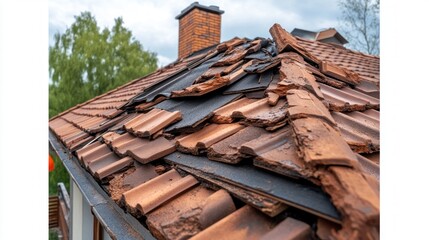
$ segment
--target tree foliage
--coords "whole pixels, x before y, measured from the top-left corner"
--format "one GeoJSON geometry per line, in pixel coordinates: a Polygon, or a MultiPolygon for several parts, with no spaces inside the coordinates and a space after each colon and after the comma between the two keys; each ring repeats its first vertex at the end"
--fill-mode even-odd
{"type": "Polygon", "coordinates": [[[105,28],[101,30],[97,24],[96,19],[88,12],[83,12],[79,16],[75,16],[75,22],[62,34],[58,33],[54,35],[55,44],[49,47],[49,73],[52,80],[49,87],[49,115],[51,117],[77,104],[99,95],[125,83],[131,80],[145,75],[153,71],[157,68],[157,58],[155,53],[149,52],[144,50],[142,44],[133,38],[131,31],[124,27],[122,18],[115,19],[114,25],[111,29],[105,28]]]}
{"type": "Polygon", "coordinates": [[[379,55],[379,37],[380,33],[379,20],[379,0],[340,0],[339,3],[342,13],[342,25],[341,30],[349,42],[351,47],[359,51],[374,55],[379,55]]]}

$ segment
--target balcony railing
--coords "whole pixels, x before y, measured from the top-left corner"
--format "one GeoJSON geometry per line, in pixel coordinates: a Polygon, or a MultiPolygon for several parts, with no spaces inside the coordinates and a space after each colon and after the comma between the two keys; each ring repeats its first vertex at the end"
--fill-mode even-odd
{"type": "Polygon", "coordinates": [[[55,228],[59,228],[59,239],[69,240],[70,213],[70,200],[69,195],[63,183],[58,183],[58,196],[49,196],[49,229],[55,228]]]}

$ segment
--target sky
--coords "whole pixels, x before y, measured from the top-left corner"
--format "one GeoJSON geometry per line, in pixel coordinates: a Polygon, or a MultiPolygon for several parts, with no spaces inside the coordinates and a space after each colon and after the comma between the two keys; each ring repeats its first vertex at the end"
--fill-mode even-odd
{"type": "MultiPolygon", "coordinates": [[[[63,33],[74,21],[74,17],[85,11],[90,11],[95,17],[99,26],[111,28],[115,18],[122,17],[124,21],[124,26],[132,31],[134,37],[143,45],[144,49],[158,53],[159,66],[164,66],[176,60],[178,49],[178,22],[175,18],[180,12],[195,1],[192,0],[93,0],[49,0],[49,45],[53,44],[53,37],[55,33],[63,33]]],[[[338,27],[341,14],[338,4],[338,0],[289,0],[285,1],[273,0],[244,0],[239,1],[225,0],[200,0],[199,4],[207,6],[214,5],[226,12],[222,15],[221,41],[225,41],[237,36],[250,38],[261,37],[270,38],[269,29],[274,23],[278,23],[289,32],[296,28],[315,30],[330,27],[338,27]]]]}

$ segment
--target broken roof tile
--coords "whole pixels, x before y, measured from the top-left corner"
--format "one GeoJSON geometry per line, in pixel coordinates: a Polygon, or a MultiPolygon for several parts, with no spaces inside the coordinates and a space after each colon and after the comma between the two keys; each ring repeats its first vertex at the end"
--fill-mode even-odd
{"type": "Polygon", "coordinates": [[[275,42],[277,47],[278,53],[281,53],[288,50],[292,50],[297,52],[301,55],[306,59],[314,63],[319,64],[320,60],[311,53],[301,46],[297,39],[285,30],[278,24],[276,23],[271,27],[269,31],[275,42]]]}
{"type": "Polygon", "coordinates": [[[199,131],[185,136],[177,140],[176,145],[178,150],[184,152],[191,153],[197,155],[199,151],[204,150],[211,146],[213,144],[221,140],[226,138],[244,128],[244,126],[236,123],[232,124],[211,124],[199,131]]]}
{"type": "Polygon", "coordinates": [[[219,108],[214,111],[214,115],[211,120],[215,123],[233,123],[232,112],[241,107],[247,105],[256,101],[257,100],[246,98],[242,98],[237,100],[236,100],[224,106],[219,108]]]}
{"type": "Polygon", "coordinates": [[[143,183],[148,181],[158,176],[157,171],[156,173],[155,167],[149,164],[144,165],[137,163],[139,162],[134,162],[134,167],[128,169],[124,172],[118,173],[113,174],[113,178],[109,182],[108,189],[112,199],[120,205],[123,206],[123,203],[120,201],[123,193],[136,187],[143,183]]]}
{"type": "Polygon", "coordinates": [[[306,162],[312,165],[343,165],[352,167],[356,166],[357,160],[354,154],[338,132],[328,124],[316,118],[302,118],[291,121],[296,137],[300,154],[306,162]]]}
{"type": "Polygon", "coordinates": [[[177,111],[171,112],[166,111],[161,109],[157,109],[155,108],[148,112],[149,113],[140,114],[136,117],[125,124],[124,123],[124,128],[128,131],[140,137],[144,137],[149,138],[155,133],[161,130],[169,125],[173,123],[181,120],[181,113],[177,111]]]}
{"type": "Polygon", "coordinates": [[[300,66],[296,61],[287,58],[282,59],[282,64],[280,70],[279,69],[280,75],[280,80],[277,85],[276,93],[283,96],[291,89],[305,89],[309,91],[320,99],[325,98],[319,88],[319,86],[314,76],[309,72],[308,72],[304,66],[300,66]]]}
{"type": "Polygon", "coordinates": [[[343,216],[343,227],[340,231],[336,233],[338,238],[343,238],[348,239],[356,235],[371,239],[372,238],[378,238],[373,235],[375,234],[379,235],[369,230],[379,224],[380,210],[379,201],[379,197],[368,183],[360,172],[347,167],[337,166],[329,167],[329,172],[324,172],[320,174],[325,190],[329,193],[333,202],[342,214],[343,216]],[[357,233],[358,228],[364,232],[357,233]]]}
{"type": "Polygon", "coordinates": [[[149,102],[145,102],[138,105],[134,108],[138,111],[142,111],[146,110],[163,101],[168,98],[164,97],[166,96],[157,96],[153,101],[149,102]]]}
{"type": "Polygon", "coordinates": [[[260,134],[252,140],[242,144],[239,149],[240,153],[256,157],[252,160],[254,165],[271,171],[296,178],[300,178],[306,175],[304,163],[300,159],[296,152],[296,148],[292,134],[292,129],[288,126],[274,132],[264,132],[260,134]]]}
{"type": "Polygon", "coordinates": [[[208,148],[207,153],[207,157],[212,160],[230,163],[234,163],[234,164],[239,162],[243,159],[243,155],[238,151],[242,143],[244,143],[256,138],[267,131],[256,127],[249,126],[243,129],[242,129],[236,133],[219,142],[214,144],[208,148]]]}
{"type": "Polygon", "coordinates": [[[270,231],[275,225],[275,221],[247,205],[222,219],[208,228],[191,238],[192,240],[196,240],[225,239],[245,240],[256,239],[260,239],[264,235],[270,231]]]}
{"type": "Polygon", "coordinates": [[[297,149],[295,145],[291,136],[287,139],[288,141],[286,143],[274,149],[265,152],[258,156],[254,158],[253,163],[256,166],[262,168],[287,176],[295,178],[306,178],[307,173],[304,164],[296,152],[297,149]]]}
{"type": "Polygon", "coordinates": [[[341,89],[337,89],[321,83],[320,86],[321,90],[325,97],[325,99],[329,104],[329,109],[335,111],[363,111],[367,109],[380,109],[380,100],[347,87],[341,89]]]}
{"type": "Polygon", "coordinates": [[[310,226],[306,223],[298,220],[291,217],[287,217],[287,218],[278,224],[270,231],[263,236],[262,236],[261,240],[285,240],[283,239],[290,240],[311,239],[311,230],[310,226]]]}
{"type": "Polygon", "coordinates": [[[207,183],[216,187],[212,187],[215,189],[221,188],[226,190],[235,197],[257,209],[271,217],[275,217],[286,209],[287,205],[271,197],[264,196],[264,195],[249,191],[245,189],[240,187],[218,179],[209,176],[202,171],[189,168],[184,166],[180,166],[180,170],[181,169],[203,180],[207,183]]]}
{"type": "Polygon", "coordinates": [[[165,156],[175,151],[176,149],[173,141],[168,140],[163,137],[160,137],[156,139],[141,145],[138,147],[127,150],[126,154],[141,163],[145,164],[165,156]]]}
{"type": "Polygon", "coordinates": [[[174,164],[183,169],[193,169],[201,172],[213,178],[218,179],[250,192],[256,193],[271,197],[283,203],[303,210],[332,221],[339,222],[340,217],[338,213],[331,203],[327,195],[318,187],[308,182],[298,181],[275,174],[270,173],[254,167],[250,165],[238,165],[226,164],[214,161],[211,161],[204,157],[196,156],[175,152],[163,158],[169,163],[174,164]]]}
{"type": "Polygon", "coordinates": [[[212,66],[216,62],[223,56],[219,54],[206,61],[199,65],[194,68],[187,71],[184,71],[167,79],[164,81],[158,83],[147,89],[142,93],[135,97],[131,103],[142,102],[149,102],[153,101],[157,97],[161,96],[170,97],[171,91],[178,91],[186,88],[192,85],[194,81],[212,66]]]}
{"type": "Polygon", "coordinates": [[[221,190],[214,192],[201,186],[197,186],[167,203],[159,208],[148,214],[146,222],[149,228],[154,234],[155,237],[159,239],[186,239],[193,236],[222,218],[235,211],[235,207],[231,197],[229,195],[225,190],[221,190]]]}
{"type": "Polygon", "coordinates": [[[244,71],[250,73],[262,73],[267,71],[276,67],[280,64],[281,60],[281,58],[277,57],[273,58],[270,58],[262,60],[257,61],[253,61],[253,63],[245,68],[244,71]]]}
{"type": "Polygon", "coordinates": [[[284,99],[280,99],[276,106],[271,106],[268,102],[270,98],[263,98],[247,105],[241,107],[232,112],[232,117],[239,119],[244,119],[246,123],[255,126],[262,127],[266,127],[281,126],[285,124],[283,120],[285,120],[287,115],[287,104],[284,99]]]}
{"type": "Polygon", "coordinates": [[[240,80],[229,87],[224,91],[224,94],[228,94],[242,92],[248,92],[261,90],[265,90],[273,79],[273,72],[271,71],[267,71],[263,73],[259,75],[260,74],[248,74],[241,79],[240,80]]]}
{"type": "Polygon", "coordinates": [[[353,85],[356,85],[360,83],[360,78],[358,74],[350,70],[346,69],[327,61],[322,61],[322,65],[319,65],[320,69],[321,72],[327,75],[353,85]]]}
{"type": "Polygon", "coordinates": [[[344,114],[339,112],[332,112],[332,115],[337,123],[340,130],[341,134],[352,149],[354,151],[360,153],[368,153],[375,152],[380,150],[380,141],[379,120],[374,119],[363,112],[353,112],[344,114]]]}
{"type": "Polygon", "coordinates": [[[196,96],[201,96],[233,83],[245,76],[244,68],[251,64],[253,61],[251,60],[243,65],[241,68],[235,71],[230,74],[223,76],[215,76],[214,78],[201,83],[194,84],[182,90],[171,91],[172,94],[171,97],[175,97],[196,96]]]}
{"type": "Polygon", "coordinates": [[[176,170],[172,169],[172,170],[148,181],[124,193],[121,201],[125,202],[128,210],[132,213],[144,215],[179,194],[197,184],[198,182],[193,176],[189,175],[182,178],[176,170]]]}
{"type": "Polygon", "coordinates": [[[323,103],[312,94],[304,90],[299,90],[295,89],[289,91],[286,97],[289,105],[287,110],[289,115],[292,120],[295,119],[309,117],[316,117],[321,119],[333,126],[337,125],[334,119],[331,115],[329,111],[323,103]]]}
{"type": "Polygon", "coordinates": [[[79,141],[74,142],[69,145],[70,146],[69,148],[71,152],[72,150],[72,152],[82,147],[82,145],[85,145],[95,139],[95,137],[93,136],[86,136],[88,137],[84,138],[79,141]]]}

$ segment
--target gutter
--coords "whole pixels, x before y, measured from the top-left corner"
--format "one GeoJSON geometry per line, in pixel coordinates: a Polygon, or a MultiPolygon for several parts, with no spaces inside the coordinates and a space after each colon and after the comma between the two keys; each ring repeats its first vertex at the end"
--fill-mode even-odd
{"type": "Polygon", "coordinates": [[[62,144],[51,130],[49,130],[49,147],[54,150],[61,160],[64,166],[86,200],[89,204],[91,211],[97,218],[105,230],[112,239],[122,239],[126,240],[141,239],[155,240],[150,231],[143,226],[139,221],[119,207],[104,191],[92,177],[89,173],[80,166],[76,157],[62,144]]]}

